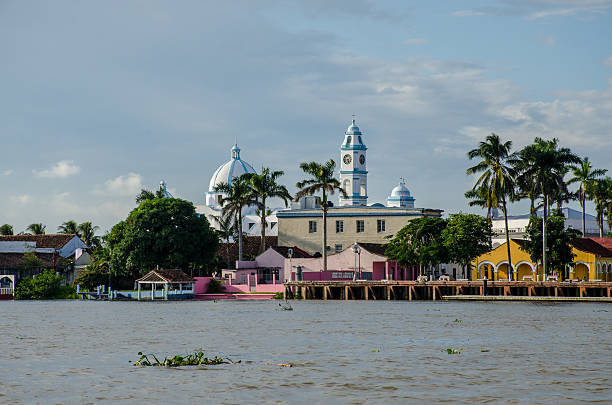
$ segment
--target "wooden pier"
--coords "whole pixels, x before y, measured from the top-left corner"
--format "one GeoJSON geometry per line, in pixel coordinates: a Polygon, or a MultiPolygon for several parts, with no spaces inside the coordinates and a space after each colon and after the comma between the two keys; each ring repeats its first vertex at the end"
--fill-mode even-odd
{"type": "Polygon", "coordinates": [[[554,301],[557,296],[559,301],[585,301],[612,302],[612,282],[558,282],[552,281],[544,282],[522,281],[488,281],[485,296],[484,281],[430,281],[426,282],[410,281],[382,281],[293,281],[285,283],[284,297],[288,299],[295,298],[329,300],[436,300],[456,299],[463,300],[481,300],[484,296],[489,301],[496,297],[507,297],[514,302],[519,297],[525,297],[528,301],[530,297],[547,297],[549,301],[554,301]]]}

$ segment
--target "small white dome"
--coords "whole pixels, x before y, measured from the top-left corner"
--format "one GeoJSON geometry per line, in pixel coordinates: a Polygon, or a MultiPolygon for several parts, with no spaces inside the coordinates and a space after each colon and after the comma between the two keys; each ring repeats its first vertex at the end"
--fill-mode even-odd
{"type": "Polygon", "coordinates": [[[414,208],[414,203],[415,199],[411,196],[410,192],[406,186],[404,180],[402,179],[399,184],[399,185],[394,188],[391,193],[387,200],[387,206],[391,207],[414,208]]]}
{"type": "Polygon", "coordinates": [[[392,198],[393,197],[400,197],[405,196],[410,197],[410,192],[408,188],[402,183],[401,183],[393,189],[391,193],[392,198]]]}
{"type": "Polygon", "coordinates": [[[232,179],[246,173],[257,173],[251,165],[240,158],[240,148],[236,145],[234,145],[231,150],[231,159],[219,167],[214,173],[210,180],[208,191],[209,194],[217,194],[219,193],[214,191],[216,186],[222,183],[231,184],[232,179]]]}
{"type": "Polygon", "coordinates": [[[361,135],[361,132],[359,128],[356,124],[355,120],[353,118],[352,122],[347,129],[346,134],[349,135],[361,135]]]}

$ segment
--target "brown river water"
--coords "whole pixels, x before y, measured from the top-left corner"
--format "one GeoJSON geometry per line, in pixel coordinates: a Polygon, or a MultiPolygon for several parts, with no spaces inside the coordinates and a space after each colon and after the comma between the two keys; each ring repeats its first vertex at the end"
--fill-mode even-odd
{"type": "Polygon", "coordinates": [[[349,404],[491,403],[536,404],[612,403],[612,305],[584,303],[544,304],[531,303],[322,301],[292,302],[293,311],[280,310],[277,301],[243,302],[228,301],[210,302],[116,302],[68,301],[22,302],[0,302],[0,343],[0,403],[49,404],[129,403],[200,404],[349,404]],[[129,361],[137,360],[139,351],[163,356],[190,352],[201,347],[209,356],[220,355],[242,363],[170,369],[161,367],[134,367],[129,361]],[[447,354],[449,348],[456,349],[460,354],[447,354]],[[279,367],[279,363],[289,363],[294,367],[279,367]]]}

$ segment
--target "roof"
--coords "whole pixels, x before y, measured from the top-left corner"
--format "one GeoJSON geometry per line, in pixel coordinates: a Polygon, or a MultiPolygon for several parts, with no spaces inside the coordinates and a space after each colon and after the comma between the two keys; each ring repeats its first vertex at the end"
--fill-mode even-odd
{"type": "Polygon", "coordinates": [[[381,256],[387,256],[385,253],[386,249],[386,245],[384,244],[368,243],[362,243],[358,242],[357,244],[362,248],[373,254],[375,254],[381,256]]]}
{"type": "MultiPolygon", "coordinates": [[[[0,253],[0,269],[18,269],[25,258],[23,253],[0,253]]],[[[51,268],[53,267],[53,258],[54,254],[50,253],[34,253],[37,258],[41,260],[42,263],[42,267],[51,268]]],[[[62,267],[61,261],[64,259],[60,256],[55,254],[55,261],[56,267],[62,267]]]]}
{"type": "Polygon", "coordinates": [[[196,281],[191,277],[182,271],[177,269],[157,269],[151,271],[139,279],[135,280],[138,282],[156,282],[179,283],[188,283],[196,281]]]}
{"type": "Polygon", "coordinates": [[[593,238],[588,238],[594,241],[600,245],[605,247],[610,250],[612,250],[612,238],[606,237],[591,237],[593,238]]]}
{"type": "Polygon", "coordinates": [[[7,241],[13,242],[17,241],[28,242],[36,242],[36,248],[49,248],[60,249],[64,246],[77,235],[75,234],[43,234],[41,235],[20,235],[0,236],[0,242],[7,241]]]}
{"type": "MultiPolygon", "coordinates": [[[[584,252],[592,253],[598,256],[605,257],[612,257],[612,250],[594,240],[595,238],[580,238],[571,243],[575,248],[584,252]]],[[[598,239],[605,239],[603,238],[596,238],[598,239]]]]}
{"type": "Polygon", "coordinates": [[[240,176],[246,173],[257,173],[251,165],[240,158],[240,150],[237,145],[233,145],[231,152],[231,159],[227,162],[218,167],[211,178],[209,185],[208,193],[216,193],[215,188],[218,184],[224,183],[231,184],[232,179],[240,176]]]}
{"type": "Polygon", "coordinates": [[[296,246],[291,247],[283,246],[271,246],[271,248],[286,258],[289,258],[288,250],[293,248],[293,253],[292,258],[312,258],[312,255],[301,249],[296,246]]]}

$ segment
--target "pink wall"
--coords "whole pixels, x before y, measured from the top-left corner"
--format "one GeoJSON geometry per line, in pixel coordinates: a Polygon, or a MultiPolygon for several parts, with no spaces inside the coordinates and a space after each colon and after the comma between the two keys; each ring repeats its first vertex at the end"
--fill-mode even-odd
{"type": "Polygon", "coordinates": [[[342,271],[347,273],[351,273],[350,277],[340,278],[332,278],[332,273],[337,271],[330,271],[322,272],[324,271],[306,272],[302,272],[302,281],[328,281],[333,280],[338,281],[349,280],[353,279],[352,273],[353,274],[352,270],[350,271],[342,271]]]}
{"type": "Polygon", "coordinates": [[[206,293],[208,289],[208,286],[212,277],[193,277],[196,281],[194,285],[194,294],[199,294],[206,293]]]}
{"type": "Polygon", "coordinates": [[[385,262],[375,262],[373,263],[372,278],[374,280],[385,280],[385,262]]]}
{"type": "MultiPolygon", "coordinates": [[[[242,285],[231,285],[225,280],[221,280],[225,288],[220,293],[250,293],[250,286],[246,284],[242,285]]],[[[195,277],[194,294],[204,294],[208,292],[208,286],[212,277],[195,277]]],[[[273,293],[282,292],[284,287],[283,284],[258,284],[255,289],[255,292],[262,293],[273,293]]]]}

